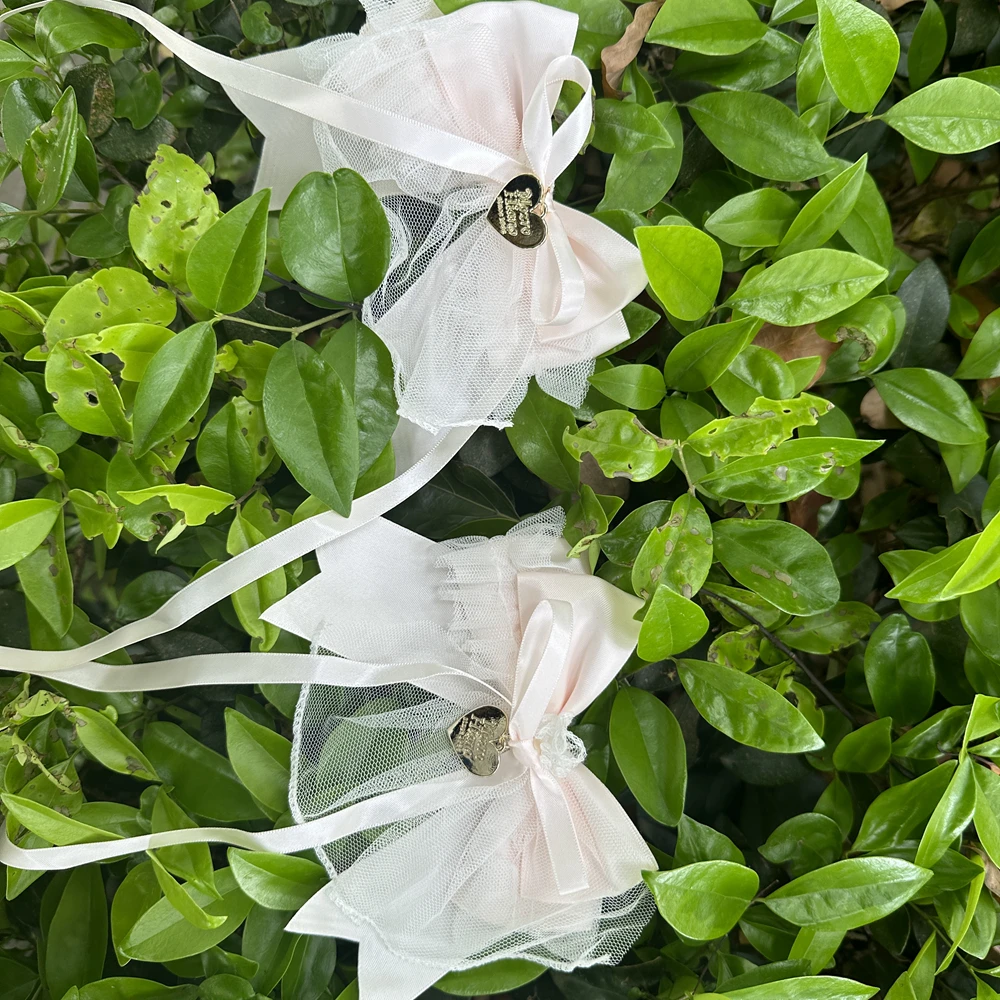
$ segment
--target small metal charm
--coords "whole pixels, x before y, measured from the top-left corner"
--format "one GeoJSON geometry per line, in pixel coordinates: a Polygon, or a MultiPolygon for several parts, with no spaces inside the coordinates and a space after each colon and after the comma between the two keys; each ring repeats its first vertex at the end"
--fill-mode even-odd
{"type": "Polygon", "coordinates": [[[505,713],[493,706],[483,706],[467,713],[458,719],[448,730],[450,740],[463,765],[473,774],[486,777],[494,774],[499,766],[501,754],[507,749],[508,729],[508,719],[505,713]]]}
{"type": "Polygon", "coordinates": [[[502,190],[487,216],[490,223],[506,239],[517,247],[529,249],[539,246],[546,239],[546,225],[543,219],[544,207],[542,200],[542,188],[538,178],[530,174],[522,174],[512,179],[502,190]]]}

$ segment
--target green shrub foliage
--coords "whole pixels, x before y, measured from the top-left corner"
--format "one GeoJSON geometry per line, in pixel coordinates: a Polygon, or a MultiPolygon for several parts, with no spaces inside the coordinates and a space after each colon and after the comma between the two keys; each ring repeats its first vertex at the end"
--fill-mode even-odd
{"type": "MultiPolygon", "coordinates": [[[[645,876],[660,911],[622,967],[559,973],[515,961],[444,977],[433,996],[503,994],[524,1000],[723,997],[741,1000],[964,1000],[997,998],[1000,823],[1000,391],[999,263],[1000,15],[991,0],[657,0],[634,9],[616,0],[558,0],[581,16],[577,49],[598,86],[593,135],[555,191],[639,245],[650,286],[626,311],[630,341],[599,361],[579,411],[532,387],[507,431],[481,430],[442,474],[392,515],[432,539],[497,534],[550,503],[567,509],[567,542],[603,579],[645,600],[637,651],[617,680],[576,723],[592,769],[620,799],[653,849],[660,869],[645,876]]],[[[18,205],[0,203],[0,643],[36,649],[71,649],[152,612],[194,576],[316,512],[336,510],[394,477],[392,359],[358,312],[388,267],[388,222],[366,181],[350,170],[304,176],[279,214],[252,185],[262,139],[220,90],[122,20],[55,0],[40,11],[13,11],[0,47],[4,189],[18,205]]],[[[284,933],[283,924],[327,878],[315,860],[193,844],[49,875],[7,868],[0,912],[0,998],[356,999],[356,951],[347,943],[284,933]]],[[[0,799],[9,837],[26,848],[218,823],[259,830],[286,823],[293,685],[104,695],[6,673],[0,679],[0,799]]],[[[142,6],[212,48],[241,57],[359,28],[364,16],[352,0],[155,2],[142,6]]],[[[128,650],[132,662],[225,650],[302,650],[302,641],[260,620],[260,612],[317,572],[311,557],[274,572],[183,627],[128,650]]]]}

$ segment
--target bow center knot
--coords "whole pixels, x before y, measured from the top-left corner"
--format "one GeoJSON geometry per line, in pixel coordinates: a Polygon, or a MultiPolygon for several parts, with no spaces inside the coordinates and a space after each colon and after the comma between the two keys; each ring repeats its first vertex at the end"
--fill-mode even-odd
{"type": "Polygon", "coordinates": [[[573,718],[571,714],[549,714],[544,715],[533,737],[529,739],[514,740],[510,745],[516,756],[527,766],[550,775],[557,780],[564,778],[585,760],[587,755],[583,741],[569,730],[569,725],[573,718]]]}

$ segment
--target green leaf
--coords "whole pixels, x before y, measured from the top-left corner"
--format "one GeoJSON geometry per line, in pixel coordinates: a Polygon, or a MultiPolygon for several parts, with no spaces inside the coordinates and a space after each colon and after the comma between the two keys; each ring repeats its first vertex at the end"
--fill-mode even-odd
{"type": "MultiPolygon", "coordinates": [[[[882,851],[901,844],[921,825],[929,818],[945,790],[956,767],[956,762],[952,760],[943,763],[907,782],[889,788],[876,797],[866,812],[853,847],[857,851],[882,851]]],[[[893,752],[899,752],[894,745],[893,752]]]]}
{"type": "Polygon", "coordinates": [[[761,39],[739,53],[720,56],[681,51],[678,55],[671,73],[671,80],[697,80],[723,89],[742,91],[764,91],[781,83],[795,72],[800,46],[796,41],[780,31],[768,29],[761,39]]]}
{"type": "Polygon", "coordinates": [[[270,190],[264,189],[239,204],[223,216],[201,235],[191,250],[188,260],[189,285],[194,295],[203,305],[220,313],[237,313],[252,302],[259,288],[265,261],[267,224],[270,190]]]}
{"type": "Polygon", "coordinates": [[[785,192],[773,187],[763,187],[731,198],[709,216],[705,221],[705,229],[725,242],[741,247],[766,247],[779,245],[799,211],[799,203],[785,192]]]}
{"type": "Polygon", "coordinates": [[[126,323],[108,327],[100,332],[72,338],[75,348],[89,354],[112,353],[124,363],[120,376],[125,381],[140,382],[150,362],[159,349],[176,336],[172,330],[152,323],[126,323]]]}
{"type": "Polygon", "coordinates": [[[637,482],[651,479],[666,468],[672,455],[673,442],[658,437],[646,429],[630,411],[607,410],[598,413],[593,421],[573,433],[567,428],[563,433],[563,443],[569,454],[579,462],[586,453],[591,453],[606,476],[627,478],[637,482]]]}
{"type": "Polygon", "coordinates": [[[548,395],[532,379],[525,397],[515,412],[512,425],[506,431],[507,438],[518,457],[529,470],[544,481],[559,489],[573,492],[578,488],[580,472],[579,461],[572,456],[563,445],[563,433],[577,431],[577,423],[571,406],[548,395]]]}
{"type": "Polygon", "coordinates": [[[603,98],[594,103],[594,135],[591,143],[603,152],[617,154],[635,154],[662,147],[672,147],[675,142],[661,121],[646,108],[639,104],[603,98]]]}
{"type": "Polygon", "coordinates": [[[712,561],[712,526],[704,507],[696,498],[686,493],[672,503],[669,518],[662,524],[652,529],[635,558],[631,576],[632,587],[637,595],[646,600],[662,583],[686,599],[692,597],[701,587],[708,575],[712,561]]]}
{"type": "MultiPolygon", "coordinates": [[[[545,966],[523,959],[502,959],[461,971],[448,973],[434,984],[435,989],[450,995],[470,997],[505,993],[534,981],[546,971],[545,966]]],[[[357,1000],[357,990],[353,996],[348,996],[347,990],[336,1000],[357,1000]]]]}
{"type": "Polygon", "coordinates": [[[257,904],[269,909],[286,911],[297,910],[328,881],[326,871],[318,864],[305,858],[229,848],[228,857],[232,872],[241,889],[257,904]]]}
{"type": "MultiPolygon", "coordinates": [[[[972,284],[987,277],[1000,266],[1000,253],[997,246],[1000,232],[1000,217],[990,221],[979,231],[962,258],[956,282],[956,287],[972,284]]],[[[963,364],[959,367],[964,367],[970,350],[963,359],[963,364]]],[[[990,316],[983,321],[983,326],[987,325],[990,316]]],[[[960,376],[956,372],[956,377],[974,377],[968,375],[960,376]]]]}
{"type": "MultiPolygon", "coordinates": [[[[867,153],[853,165],[842,171],[811,198],[794,219],[775,251],[775,258],[784,257],[822,246],[836,233],[851,214],[861,191],[867,164],[867,153]]],[[[848,3],[856,4],[856,0],[844,0],[848,3]]]]}
{"type": "Polygon", "coordinates": [[[651,106],[649,113],[664,127],[672,142],[670,146],[662,145],[634,154],[616,153],[608,170],[604,197],[598,207],[598,211],[625,210],[640,212],[646,211],[661,200],[676,180],[681,164],[683,149],[683,130],[677,109],[671,103],[664,102],[651,106]]]}
{"type": "Polygon", "coordinates": [[[44,975],[51,995],[61,997],[73,987],[81,987],[101,977],[108,936],[108,904],[100,866],[93,864],[74,869],[65,883],[48,925],[48,945],[44,953],[44,975]]]}
{"type": "Polygon", "coordinates": [[[920,841],[914,861],[923,868],[931,868],[937,863],[955,840],[960,837],[972,819],[975,807],[977,786],[973,771],[978,766],[967,756],[960,762],[945,791],[931,815],[920,841]]]}
{"type": "Polygon", "coordinates": [[[162,898],[142,914],[128,931],[120,947],[121,952],[129,958],[149,962],[167,962],[198,954],[224,940],[242,924],[253,903],[240,889],[231,870],[227,868],[216,873],[216,881],[220,895],[219,900],[189,886],[180,887],[211,917],[223,917],[223,923],[212,929],[197,928],[180,913],[167,898],[162,898]]]}
{"type": "MultiPolygon", "coordinates": [[[[262,620],[261,616],[266,609],[284,597],[287,591],[288,581],[283,568],[279,567],[236,590],[231,596],[233,607],[242,626],[252,638],[253,651],[269,651],[280,637],[280,628],[262,620]]],[[[265,533],[247,517],[245,510],[239,510],[230,526],[226,541],[226,550],[231,555],[238,555],[265,540],[265,533]]]]}
{"type": "Polygon", "coordinates": [[[971,79],[955,77],[935,82],[915,92],[892,106],[882,117],[884,121],[918,147],[940,153],[953,155],[971,152],[1000,141],[1000,92],[984,84],[971,79]]]}
{"type": "Polygon", "coordinates": [[[237,778],[228,760],[197,741],[173,722],[154,722],[145,727],[142,749],[164,782],[173,786],[173,795],[178,803],[193,813],[211,819],[226,822],[260,818],[261,812],[254,804],[249,793],[237,778]]]}
{"type": "Polygon", "coordinates": [[[871,112],[891,83],[897,67],[900,47],[898,38],[890,22],[857,0],[817,0],[820,40],[824,69],[840,102],[852,112],[871,112]]]}
{"type": "Polygon", "coordinates": [[[986,316],[972,338],[958,368],[954,373],[955,379],[983,379],[994,378],[1000,375],[1000,310],[995,310],[986,316]]]}
{"type": "Polygon", "coordinates": [[[748,988],[725,992],[728,1000],[869,1000],[878,992],[877,988],[868,986],[843,978],[832,976],[806,976],[748,988]]]}
{"type": "Polygon", "coordinates": [[[753,870],[730,861],[718,860],[700,862],[664,872],[644,872],[643,876],[652,893],[660,914],[679,934],[696,941],[712,940],[728,933],[737,923],[759,889],[759,878],[753,870]]]}
{"type": "Polygon", "coordinates": [[[665,392],[664,380],[659,370],[653,366],[637,364],[614,366],[589,376],[589,382],[610,399],[627,407],[638,410],[651,409],[661,401],[665,392]]]}
{"type": "Polygon", "coordinates": [[[926,0],[918,22],[913,32],[907,56],[908,77],[911,88],[915,90],[923,86],[938,67],[946,54],[948,39],[948,34],[945,19],[938,4],[933,0],[926,0]]]}
{"type": "Polygon", "coordinates": [[[672,315],[685,320],[695,320],[706,314],[714,306],[722,275],[723,264],[721,251],[714,239],[701,231],[690,226],[664,224],[656,226],[643,226],[635,230],[635,235],[652,290],[672,315]]]}
{"type": "Polygon", "coordinates": [[[70,287],[52,308],[44,327],[46,342],[49,347],[71,338],[77,342],[71,346],[87,351],[100,349],[102,340],[79,342],[87,335],[109,336],[108,328],[129,324],[148,324],[166,326],[174,320],[176,313],[176,301],[166,288],[155,287],[138,272],[122,267],[112,267],[97,271],[94,275],[70,287]]]}
{"type": "Polygon", "coordinates": [[[198,929],[208,931],[214,930],[226,922],[226,915],[209,915],[194,899],[172,876],[152,852],[147,852],[158,883],[166,899],[187,922],[198,929]]]}
{"type": "MultiPolygon", "coordinates": [[[[94,44],[114,49],[125,49],[142,45],[144,40],[129,23],[102,11],[85,8],[60,0],[54,0],[39,12],[35,27],[36,37],[47,53],[53,56],[80,50],[86,45],[94,44]]],[[[54,991],[59,997],[64,991],[54,991]]]]}
{"type": "Polygon", "coordinates": [[[892,740],[892,719],[884,718],[868,724],[844,736],[833,753],[833,764],[838,771],[860,773],[873,773],[882,769],[889,759],[892,740]]]}
{"type": "Polygon", "coordinates": [[[847,647],[866,638],[873,624],[879,621],[879,614],[862,602],[839,602],[828,611],[793,620],[776,631],[776,635],[787,645],[792,648],[815,654],[822,655],[847,647]]]}
{"type": "Polygon", "coordinates": [[[685,392],[695,392],[708,388],[726,371],[740,353],[749,345],[760,328],[762,321],[749,317],[743,319],[706,327],[688,334],[671,350],[664,365],[664,378],[667,384],[685,392]]]}
{"type": "Polygon", "coordinates": [[[124,403],[108,369],[91,357],[60,343],[52,350],[45,368],[45,387],[53,395],[55,412],[70,426],[86,433],[131,440],[132,429],[124,411],[124,403]]]}
{"type": "Polygon", "coordinates": [[[704,0],[696,6],[680,0],[666,0],[656,16],[646,36],[647,42],[710,55],[729,55],[743,51],[763,37],[767,29],[748,0],[704,0]]]}
{"type": "Polygon", "coordinates": [[[818,322],[839,312],[865,297],[885,279],[887,270],[856,254],[830,249],[812,249],[783,258],[764,271],[745,278],[739,287],[726,302],[732,307],[780,326],[795,326],[818,322]]]}
{"type": "Polygon", "coordinates": [[[196,323],[166,342],[152,357],[138,386],[133,409],[133,431],[134,453],[138,458],[178,433],[197,413],[207,398],[214,376],[216,348],[216,337],[212,323],[196,323]]]}
{"type": "Polygon", "coordinates": [[[266,807],[279,815],[288,809],[291,743],[278,733],[253,721],[234,709],[226,708],[225,716],[227,752],[238,777],[251,794],[266,807]]]}
{"type": "Polygon", "coordinates": [[[908,862],[893,858],[867,857],[843,860],[795,879],[766,897],[763,902],[774,912],[795,925],[847,931],[881,919],[911,899],[930,878],[932,873],[908,862]]]}
{"type": "Polygon", "coordinates": [[[198,438],[196,453],[198,464],[209,484],[215,488],[236,496],[243,496],[251,491],[256,480],[268,468],[274,456],[264,419],[262,407],[253,404],[244,397],[236,396],[225,403],[203,429],[198,438]]]}
{"type": "Polygon", "coordinates": [[[159,781],[154,768],[142,753],[112,721],[98,711],[82,706],[74,706],[73,711],[77,737],[87,752],[106,767],[114,771],[148,781],[159,781]]]}
{"type": "Polygon", "coordinates": [[[216,195],[209,190],[210,176],[192,160],[167,145],[160,145],[146,173],[146,187],[140,195],[128,218],[129,241],[137,257],[160,279],[182,291],[188,291],[186,278],[188,257],[195,243],[213,224],[220,215],[216,195]]]}
{"type": "Polygon", "coordinates": [[[855,463],[881,445],[882,441],[863,441],[847,438],[808,437],[784,442],[766,455],[743,458],[726,464],[697,481],[697,487],[717,496],[746,503],[779,503],[794,499],[821,485],[831,474],[855,463]]]}
{"type": "Polygon", "coordinates": [[[399,420],[395,395],[392,358],[387,348],[376,334],[353,316],[349,321],[332,333],[321,351],[322,359],[333,366],[353,399],[358,423],[359,443],[359,469],[362,474],[369,470],[388,445],[399,420]]]}
{"type": "MultiPolygon", "coordinates": [[[[214,872],[209,844],[193,842],[189,844],[181,844],[158,848],[156,852],[157,859],[168,871],[212,896],[218,895],[214,879],[214,872]]],[[[157,794],[153,806],[151,820],[151,829],[153,833],[193,828],[197,826],[161,787],[157,794]]]]}
{"type": "Polygon", "coordinates": [[[820,543],[802,529],[786,522],[727,519],[714,524],[715,555],[726,570],[740,583],[782,610],[794,615],[806,615],[826,611],[835,605],[840,595],[840,586],[829,555],[820,543]]]}
{"type": "Polygon", "coordinates": [[[265,417],[274,448],[301,485],[329,507],[344,516],[349,514],[359,472],[359,445],[356,412],[350,393],[335,369],[301,341],[287,341],[279,350],[269,365],[264,385],[263,402],[265,417]]]}
{"type": "Polygon", "coordinates": [[[745,865],[744,855],[727,836],[684,815],[678,823],[677,842],[674,858],[676,865],[688,865],[700,861],[723,860],[745,865]]]}
{"type": "Polygon", "coordinates": [[[72,175],[77,156],[78,118],[75,94],[72,88],[67,88],[53,109],[50,120],[36,128],[28,138],[22,158],[22,173],[27,191],[39,212],[47,212],[53,209],[63,196],[72,175]]]}
{"type": "Polygon", "coordinates": [[[220,512],[233,503],[235,497],[231,494],[216,490],[206,486],[196,486],[181,483],[176,485],[154,486],[132,491],[120,491],[119,495],[129,503],[139,505],[152,498],[163,497],[172,509],[182,512],[185,524],[193,526],[205,523],[209,516],[220,512]]]}
{"type": "Polygon", "coordinates": [[[975,410],[962,387],[941,372],[925,368],[899,368],[872,375],[875,385],[889,410],[907,426],[942,443],[960,445],[973,444],[983,440],[986,434],[982,419],[975,410]]]}
{"type": "Polygon", "coordinates": [[[352,170],[341,168],[330,174],[315,172],[307,174],[296,184],[281,209],[280,226],[282,259],[294,278],[311,291],[336,301],[359,302],[379,286],[389,265],[390,253],[389,225],[379,199],[361,176],[352,170]]]}
{"type": "Polygon", "coordinates": [[[738,166],[756,175],[777,181],[801,181],[809,179],[829,169],[829,157],[812,131],[785,104],[768,95],[742,92],[715,92],[698,96],[687,104],[695,123],[719,151],[738,166]]]}
{"type": "Polygon", "coordinates": [[[8,502],[0,505],[0,570],[8,568],[26,557],[40,545],[50,533],[61,511],[61,505],[55,500],[41,498],[8,502]]]}
{"type": "Polygon", "coordinates": [[[667,826],[676,825],[683,813],[687,776],[686,749],[680,726],[668,707],[653,694],[634,687],[623,687],[617,692],[611,712],[609,735],[616,762],[631,791],[642,808],[657,822],[667,826]]]}
{"type": "Polygon", "coordinates": [[[779,825],[770,835],[760,850],[761,855],[773,863],[785,866],[793,878],[830,864],[839,858],[843,849],[844,834],[834,820],[817,812],[799,814],[779,825]]]}
{"type": "Polygon", "coordinates": [[[864,669],[866,681],[879,716],[892,718],[896,725],[909,725],[924,719],[931,706],[935,689],[935,668],[930,648],[925,637],[911,628],[905,614],[892,614],[883,619],[869,640],[864,657],[864,669]]]}
{"type": "Polygon", "coordinates": [[[680,660],[678,664],[678,674],[685,690],[702,716],[711,725],[740,743],[773,753],[795,753],[821,749],[825,743],[802,714],[785,698],[759,679],[719,664],[696,660],[680,660]]]}
{"type": "Polygon", "coordinates": [[[638,641],[638,655],[643,659],[652,662],[684,652],[693,646],[708,630],[709,622],[701,608],[692,601],[667,587],[656,589],[643,619],[638,641]]]}

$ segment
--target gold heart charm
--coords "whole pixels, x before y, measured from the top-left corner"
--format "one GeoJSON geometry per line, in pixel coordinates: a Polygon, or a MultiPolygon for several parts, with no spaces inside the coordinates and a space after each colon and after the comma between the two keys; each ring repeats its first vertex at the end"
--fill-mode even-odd
{"type": "Polygon", "coordinates": [[[530,174],[522,174],[512,179],[502,190],[487,215],[489,222],[502,236],[517,247],[529,249],[539,246],[546,239],[546,225],[543,219],[542,188],[538,178],[530,174]]]}
{"type": "Polygon", "coordinates": [[[504,712],[491,706],[483,706],[467,713],[458,719],[448,730],[450,740],[463,765],[472,773],[478,776],[491,776],[499,768],[500,756],[507,748],[508,730],[508,719],[504,712]]]}

